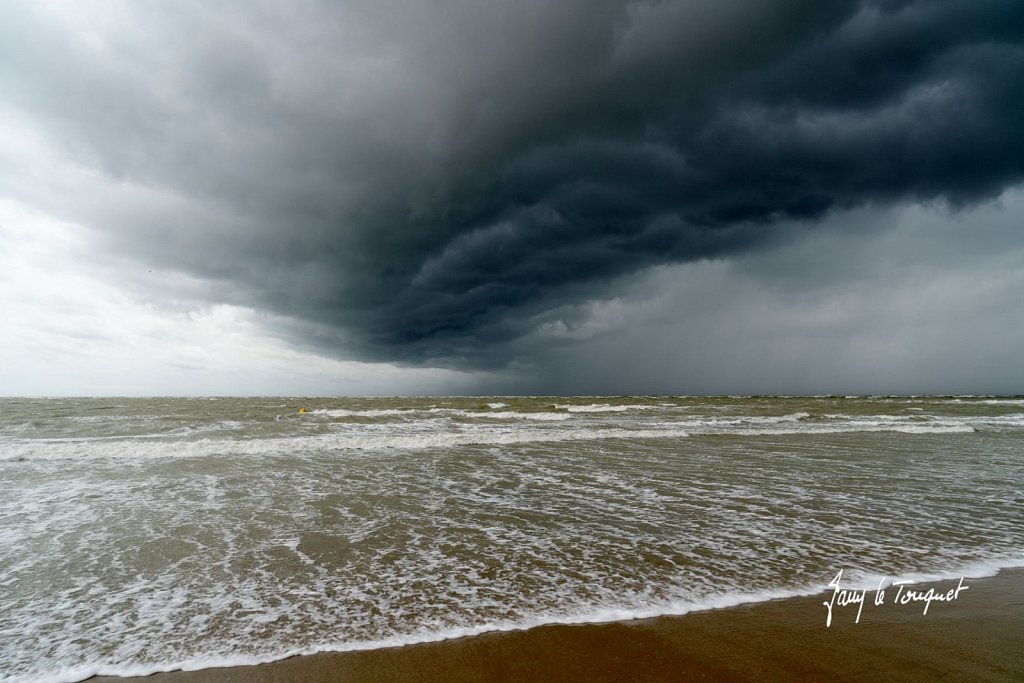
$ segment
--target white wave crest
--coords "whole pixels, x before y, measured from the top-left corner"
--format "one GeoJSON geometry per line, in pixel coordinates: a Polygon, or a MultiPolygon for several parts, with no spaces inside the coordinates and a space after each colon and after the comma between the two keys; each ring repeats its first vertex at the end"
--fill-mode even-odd
{"type": "Polygon", "coordinates": [[[592,413],[615,412],[624,412],[630,410],[648,410],[657,408],[657,406],[628,404],[624,405],[598,404],[581,405],[569,404],[556,404],[554,407],[561,410],[565,410],[571,413],[592,413]]]}
{"type": "Polygon", "coordinates": [[[296,455],[348,450],[361,451],[379,451],[392,449],[415,450],[474,445],[506,445],[539,442],[558,442],[607,439],[646,439],[685,438],[690,435],[681,429],[611,429],[534,430],[526,429],[506,431],[462,431],[401,434],[336,433],[313,436],[257,439],[203,439],[184,441],[123,440],[98,442],[90,440],[27,441],[9,442],[0,447],[0,461],[103,459],[191,458],[217,456],[233,456],[296,455]]]}
{"type": "Polygon", "coordinates": [[[481,412],[467,411],[455,411],[454,414],[458,416],[470,418],[501,419],[513,419],[543,421],[563,421],[571,419],[571,415],[563,413],[547,412],[530,412],[508,411],[481,412]]]}
{"type": "MultiPolygon", "coordinates": [[[[785,599],[826,594],[834,590],[823,580],[818,583],[799,587],[757,591],[731,591],[696,598],[637,606],[598,606],[555,615],[538,615],[512,621],[501,621],[469,626],[443,628],[377,640],[334,642],[328,641],[265,655],[201,656],[152,664],[87,663],[28,677],[11,677],[9,681],[34,681],[46,683],[74,683],[96,676],[143,676],[172,671],[196,671],[214,668],[259,665],[293,657],[327,653],[370,651],[477,636],[487,633],[521,631],[548,625],[576,625],[620,622],[669,616],[683,616],[688,614],[785,599]]],[[[1003,570],[1024,567],[1024,557],[991,561],[979,561],[958,567],[894,576],[886,576],[853,571],[844,577],[843,588],[874,591],[880,585],[885,589],[895,580],[908,580],[918,583],[930,583],[967,578],[975,579],[993,577],[1003,570]]]]}
{"type": "Polygon", "coordinates": [[[306,413],[312,415],[319,415],[331,417],[379,417],[399,415],[410,415],[419,412],[414,409],[373,409],[365,410],[343,409],[316,409],[306,413]]]}

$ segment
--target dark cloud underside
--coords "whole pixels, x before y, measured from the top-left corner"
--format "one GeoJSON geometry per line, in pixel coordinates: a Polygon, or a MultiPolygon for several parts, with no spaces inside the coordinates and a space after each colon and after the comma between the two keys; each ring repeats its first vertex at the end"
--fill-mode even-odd
{"type": "Polygon", "coordinates": [[[940,198],[957,208],[995,195],[1024,178],[1024,3],[1003,0],[921,1],[707,0],[648,2],[452,2],[247,3],[134,5],[129,16],[113,16],[90,36],[71,36],[31,8],[0,27],[0,81],[12,106],[31,113],[76,163],[176,199],[130,206],[61,205],[105,231],[117,250],[224,284],[238,300],[318,325],[325,345],[368,359],[475,366],[504,364],[500,343],[528,334],[535,315],[600,291],[612,278],[655,264],[749,251],[773,237],[778,222],[820,218],[833,209],[940,198]]]}

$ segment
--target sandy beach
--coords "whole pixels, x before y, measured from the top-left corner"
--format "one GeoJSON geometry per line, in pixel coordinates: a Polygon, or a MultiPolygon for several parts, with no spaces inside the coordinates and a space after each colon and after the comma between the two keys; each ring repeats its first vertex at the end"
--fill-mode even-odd
{"type": "MultiPolygon", "coordinates": [[[[164,673],[137,679],[96,677],[94,683],[136,680],[151,683],[203,683],[215,681],[311,681],[352,683],[394,681],[779,681],[802,680],[864,681],[890,680],[913,681],[953,680],[976,681],[1016,681],[1024,678],[1024,570],[1006,570],[992,578],[966,579],[955,601],[931,603],[926,615],[923,602],[896,603],[896,588],[887,588],[882,605],[875,605],[875,592],[867,592],[859,623],[855,623],[858,605],[834,606],[831,626],[827,627],[825,602],[832,594],[780,600],[671,617],[606,624],[555,626],[371,651],[301,656],[258,666],[164,673]]],[[[944,595],[959,584],[955,580],[912,586],[944,595]]]]}

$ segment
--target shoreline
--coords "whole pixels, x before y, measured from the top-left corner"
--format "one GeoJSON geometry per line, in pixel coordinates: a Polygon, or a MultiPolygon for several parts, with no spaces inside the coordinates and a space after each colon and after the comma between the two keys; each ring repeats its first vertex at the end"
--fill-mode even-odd
{"type": "MultiPolygon", "coordinates": [[[[602,623],[545,625],[517,631],[493,631],[459,638],[375,649],[301,655],[262,664],[159,673],[140,677],[97,676],[86,680],[96,683],[211,683],[215,681],[263,682],[306,681],[357,683],[385,681],[658,681],[703,680],[740,681],[837,680],[841,681],[906,680],[970,680],[1009,681],[1024,678],[1024,568],[1012,568],[987,578],[968,578],[954,600],[931,602],[925,615],[923,600],[895,605],[897,587],[887,588],[880,606],[874,590],[865,592],[863,606],[854,601],[859,595],[825,593],[697,611],[682,615],[602,623]],[[833,602],[831,626],[826,626],[826,600],[833,602]],[[860,623],[854,623],[860,608],[860,623]]],[[[957,579],[915,584],[904,588],[944,595],[958,586],[957,579]]]]}

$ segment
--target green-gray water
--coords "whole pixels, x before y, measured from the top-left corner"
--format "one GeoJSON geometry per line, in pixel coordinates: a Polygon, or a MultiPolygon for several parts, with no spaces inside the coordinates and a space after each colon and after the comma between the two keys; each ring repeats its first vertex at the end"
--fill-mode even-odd
{"type": "Polygon", "coordinates": [[[765,398],[609,397],[497,398],[251,399],[0,399],[0,676],[18,680],[78,680],[94,673],[145,673],[161,669],[271,660],[299,652],[367,648],[553,622],[595,621],[672,613],[819,590],[842,568],[849,581],[876,584],[878,578],[977,575],[1024,564],[1024,399],[979,397],[765,398]]]}

